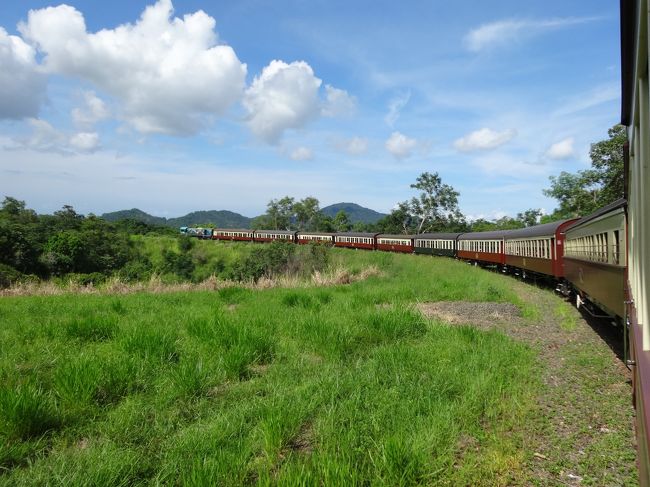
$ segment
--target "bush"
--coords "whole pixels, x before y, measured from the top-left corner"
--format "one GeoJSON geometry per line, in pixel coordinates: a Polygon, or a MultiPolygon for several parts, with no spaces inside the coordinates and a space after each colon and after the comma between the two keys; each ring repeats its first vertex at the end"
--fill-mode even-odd
{"type": "Polygon", "coordinates": [[[151,261],[145,257],[141,257],[137,260],[133,260],[127,263],[118,273],[119,278],[126,282],[134,282],[145,281],[151,278],[153,271],[153,267],[151,261]]]}
{"type": "Polygon", "coordinates": [[[0,289],[8,287],[17,282],[23,277],[22,273],[21,273],[12,267],[5,264],[0,263],[0,289]]]}
{"type": "Polygon", "coordinates": [[[106,281],[107,277],[106,275],[99,272],[94,272],[92,273],[77,273],[69,274],[66,276],[70,282],[82,286],[89,286],[91,285],[96,286],[106,281]]]}
{"type": "Polygon", "coordinates": [[[256,281],[263,277],[271,277],[287,273],[290,260],[295,252],[295,245],[291,243],[282,241],[274,241],[267,245],[257,247],[247,256],[233,266],[231,278],[240,281],[256,281]]]}

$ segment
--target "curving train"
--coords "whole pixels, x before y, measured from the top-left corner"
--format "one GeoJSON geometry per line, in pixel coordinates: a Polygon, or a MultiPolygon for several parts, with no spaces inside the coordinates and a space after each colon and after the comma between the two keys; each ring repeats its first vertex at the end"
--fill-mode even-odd
{"type": "Polygon", "coordinates": [[[352,232],[334,233],[273,230],[181,228],[181,232],[201,238],[225,241],[245,241],[263,243],[277,240],[300,244],[316,243],[348,248],[453,257],[479,265],[527,277],[553,279],[564,294],[575,293],[578,304],[584,304],[591,313],[595,312],[590,304],[594,304],[620,322],[624,319],[625,257],[625,200],[620,200],[585,218],[565,220],[521,229],[470,233],[428,233],[416,235],[402,235],[352,232]]]}

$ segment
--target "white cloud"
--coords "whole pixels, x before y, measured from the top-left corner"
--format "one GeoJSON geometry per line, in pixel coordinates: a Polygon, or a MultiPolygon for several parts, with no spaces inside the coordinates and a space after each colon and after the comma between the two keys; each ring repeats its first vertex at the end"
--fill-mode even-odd
{"type": "Polygon", "coordinates": [[[30,126],[33,132],[27,137],[19,137],[12,139],[10,144],[4,148],[8,150],[31,150],[39,152],[54,153],[66,155],[71,155],[77,153],[88,153],[96,151],[99,147],[99,135],[94,132],[80,132],[69,135],[54,128],[51,124],[44,120],[36,119],[27,119],[30,126]]]}
{"type": "Polygon", "coordinates": [[[454,147],[461,152],[469,152],[494,149],[506,143],[515,137],[518,132],[514,129],[508,129],[500,132],[487,128],[482,128],[454,141],[454,147]]]}
{"type": "Polygon", "coordinates": [[[46,78],[43,74],[39,73],[35,59],[35,50],[19,37],[10,35],[0,26],[0,118],[18,119],[37,116],[41,105],[45,99],[46,87],[46,78]]]}
{"type": "Polygon", "coordinates": [[[80,152],[93,152],[99,148],[99,135],[95,132],[82,132],[74,134],[70,137],[69,142],[70,146],[74,149],[80,152]]]}
{"type": "Polygon", "coordinates": [[[300,128],[310,121],[317,117],[320,112],[320,102],[318,90],[322,82],[315,76],[311,67],[305,62],[301,61],[288,64],[282,61],[274,60],[256,77],[251,85],[246,91],[243,103],[249,115],[248,124],[254,135],[269,143],[276,143],[287,129],[295,129],[300,128]]]}
{"type": "Polygon", "coordinates": [[[366,138],[358,137],[352,137],[351,139],[343,140],[338,143],[337,147],[348,154],[354,156],[362,155],[367,151],[368,147],[368,141],[366,138]]]}
{"type": "Polygon", "coordinates": [[[392,128],[398,119],[401,113],[401,110],[407,105],[410,100],[411,94],[410,92],[406,92],[398,95],[390,100],[388,107],[389,111],[385,117],[384,120],[387,125],[392,128]]]}
{"type": "Polygon", "coordinates": [[[568,159],[575,156],[574,143],[574,137],[568,137],[558,142],[551,145],[546,152],[545,155],[547,157],[554,160],[561,160],[568,159]]]}
{"type": "Polygon", "coordinates": [[[597,19],[594,17],[587,17],[583,18],[563,18],[536,20],[522,20],[510,19],[492,22],[471,30],[464,38],[464,42],[467,48],[471,51],[477,52],[497,47],[510,45],[524,37],[529,37],[550,30],[589,22],[597,19]]]}
{"type": "Polygon", "coordinates": [[[322,109],[322,115],[328,117],[335,117],[351,115],[356,111],[357,105],[356,98],[350,95],[344,90],[335,88],[329,85],[325,85],[326,99],[322,109]]]}
{"type": "Polygon", "coordinates": [[[186,15],[182,18],[171,18],[173,11],[171,0],[159,0],[156,4],[147,7],[136,24],[127,24],[93,33],[87,32],[83,15],[72,7],[65,5],[30,11],[27,22],[18,26],[25,39],[32,43],[45,55],[43,63],[46,71],[80,78],[88,81],[123,103],[122,117],[137,130],[143,133],[191,134],[200,130],[204,122],[204,115],[221,115],[234,103],[240,99],[245,85],[246,65],[241,63],[231,47],[218,44],[214,19],[201,11],[186,15]]]}
{"type": "Polygon", "coordinates": [[[71,113],[73,121],[78,127],[89,128],[100,121],[106,119],[110,116],[110,112],[103,100],[97,97],[93,91],[88,91],[83,93],[84,99],[84,106],[81,108],[74,108],[71,113]]]}
{"type": "Polygon", "coordinates": [[[385,144],[386,149],[397,159],[401,159],[410,157],[413,149],[418,145],[416,140],[398,132],[393,132],[387,140],[385,144]]]}
{"type": "Polygon", "coordinates": [[[295,161],[308,161],[313,159],[313,153],[311,149],[304,147],[299,147],[295,149],[290,153],[290,158],[295,161]]]}

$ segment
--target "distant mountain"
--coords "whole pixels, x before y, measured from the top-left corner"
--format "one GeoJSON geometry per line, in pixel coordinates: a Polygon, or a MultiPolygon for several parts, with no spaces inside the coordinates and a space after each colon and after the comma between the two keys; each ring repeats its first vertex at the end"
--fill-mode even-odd
{"type": "Polygon", "coordinates": [[[144,222],[145,223],[153,225],[166,225],[166,218],[162,217],[156,217],[136,208],[128,210],[124,210],[108,213],[101,215],[102,219],[113,222],[124,219],[131,219],[144,222]]]}
{"type": "Polygon", "coordinates": [[[183,226],[190,226],[209,223],[221,228],[248,228],[252,219],[230,211],[222,210],[200,211],[192,212],[184,216],[173,218],[156,217],[138,209],[132,209],[106,213],[100,217],[108,221],[116,221],[122,219],[133,219],[155,225],[162,225],[177,228],[183,226]]]}
{"type": "Polygon", "coordinates": [[[333,218],[341,210],[345,211],[352,223],[360,222],[365,223],[375,223],[380,219],[387,215],[367,208],[366,208],[354,203],[348,203],[344,202],[327,206],[321,210],[324,214],[333,218]]]}
{"type": "Polygon", "coordinates": [[[208,223],[214,224],[218,228],[249,228],[252,219],[237,213],[225,210],[211,210],[209,211],[198,211],[192,212],[182,217],[167,219],[167,225],[175,227],[186,226],[190,226],[208,223]]]}

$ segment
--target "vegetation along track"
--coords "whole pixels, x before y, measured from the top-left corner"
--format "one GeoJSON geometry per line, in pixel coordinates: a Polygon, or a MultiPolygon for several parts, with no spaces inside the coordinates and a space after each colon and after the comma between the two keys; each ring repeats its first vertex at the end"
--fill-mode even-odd
{"type": "Polygon", "coordinates": [[[418,256],[332,250],[335,262],[353,269],[375,265],[382,274],[343,286],[257,290],[233,287],[213,292],[184,292],[160,294],[27,296],[0,298],[0,485],[132,485],[158,483],[248,485],[252,484],[305,485],[634,485],[636,478],[630,395],[625,368],[600,336],[566,303],[550,292],[452,260],[418,256]]]}

